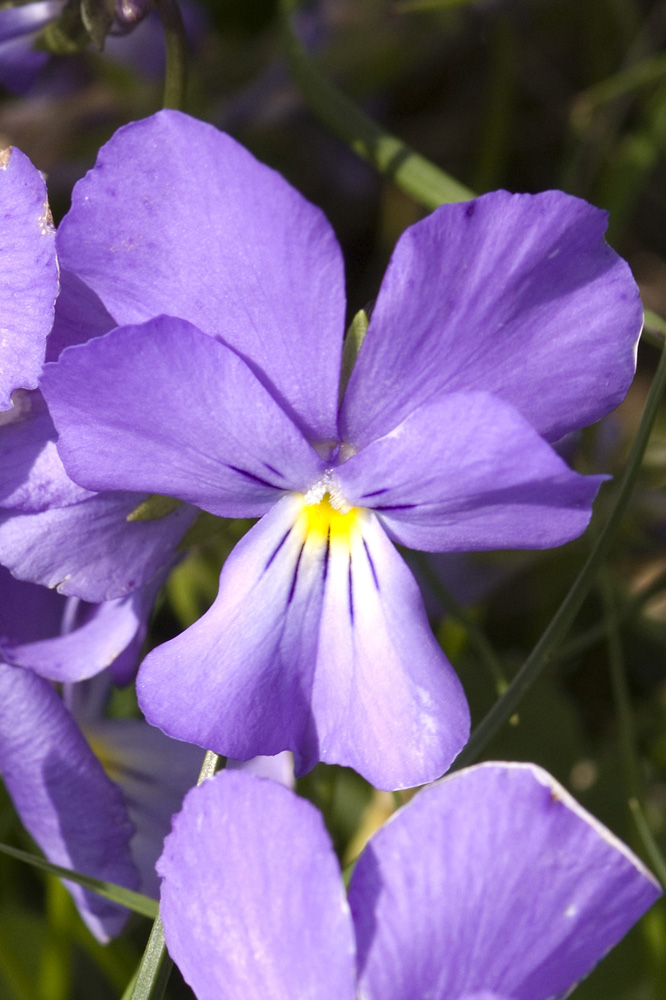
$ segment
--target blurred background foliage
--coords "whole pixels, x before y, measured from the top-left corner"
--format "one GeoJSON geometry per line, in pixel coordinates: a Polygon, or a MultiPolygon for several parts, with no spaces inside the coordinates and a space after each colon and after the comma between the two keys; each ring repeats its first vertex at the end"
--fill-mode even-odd
{"type": "MultiPolygon", "coordinates": [[[[292,25],[322,73],[369,115],[464,185],[479,193],[498,187],[530,193],[557,186],[610,211],[609,242],[630,261],[648,309],[666,316],[666,2],[662,0],[322,0],[297,8],[292,25]]],[[[652,437],[642,472],[609,562],[558,654],[485,756],[538,761],[560,779],[585,806],[650,862],[628,803],[633,798],[662,858],[666,847],[666,421],[663,412],[652,437]]],[[[229,131],[327,212],[346,253],[350,316],[373,299],[393,245],[403,229],[426,213],[422,205],[355,155],[315,117],[289,74],[277,0],[190,0],[186,8],[192,57],[185,110],[229,131]]],[[[415,561],[435,631],[462,679],[478,722],[541,635],[587,555],[613,496],[613,483],[603,488],[590,531],[576,543],[545,553],[498,553],[415,561]]],[[[73,183],[93,164],[97,149],[121,124],[154,112],[161,104],[163,55],[159,25],[146,22],[136,33],[76,55],[54,57],[24,94],[0,91],[0,145],[17,144],[47,176],[56,220],[66,212],[73,183]]],[[[61,884],[0,856],[0,1000],[65,1000],[121,998],[139,959],[149,930],[148,920],[133,916],[128,934],[103,949],[88,935],[61,884]]],[[[666,906],[662,901],[576,992],[580,1000],[666,1000],[666,906]]],[[[149,642],[156,644],[186,627],[212,603],[222,560],[248,524],[218,522],[183,561],[160,597],[149,642]]],[[[344,863],[351,861],[367,836],[405,796],[374,792],[354,773],[320,765],[299,786],[322,810],[344,863]]],[[[641,345],[637,380],[620,410],[562,447],[580,471],[620,473],[636,428],[658,352],[658,321],[651,341],[641,345]]],[[[2,790],[0,841],[33,850],[2,790]]],[[[136,712],[132,691],[124,691],[112,702],[117,715],[136,712]]],[[[167,994],[172,1000],[192,996],[174,972],[167,994]]]]}

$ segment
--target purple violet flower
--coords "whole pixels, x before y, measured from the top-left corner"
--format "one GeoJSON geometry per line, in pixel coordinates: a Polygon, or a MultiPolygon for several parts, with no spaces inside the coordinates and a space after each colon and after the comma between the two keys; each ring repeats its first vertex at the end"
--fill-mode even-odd
{"type": "Polygon", "coordinates": [[[292,749],[299,774],[320,760],[352,766],[380,788],[429,782],[446,770],[468,737],[469,717],[463,690],[428,627],[417,586],[391,542],[431,551],[557,546],[583,532],[602,476],[579,477],[547,443],[600,417],[622,400],[633,374],[642,310],[628,266],[604,243],[605,214],[559,191],[533,196],[496,192],[470,203],[444,206],[402,234],[389,265],[358,359],[339,404],[345,302],[341,253],[326,218],[282,179],[227,136],[178,112],[165,111],[121,129],[101,151],[96,166],[77,186],[57,238],[61,263],[95,297],[120,328],[64,352],[43,374],[42,387],[58,432],[58,451],[71,478],[90,491],[130,490],[169,495],[220,516],[261,517],[223,566],[218,599],[198,623],[148,656],[139,672],[138,693],[147,719],[167,733],[240,759],[292,749]]]}
{"type": "Polygon", "coordinates": [[[168,950],[199,1000],[282,1000],[286,997],[307,997],[311,1000],[406,1000],[548,1000],[565,995],[619,940],[660,894],[660,886],[631,851],[590,815],[546,772],[532,764],[489,763],[462,771],[420,792],[373,837],[357,861],[346,901],[340,870],[318,810],[282,787],[247,775],[222,773],[188,793],[157,866],[162,879],[161,912],[168,950]]]}

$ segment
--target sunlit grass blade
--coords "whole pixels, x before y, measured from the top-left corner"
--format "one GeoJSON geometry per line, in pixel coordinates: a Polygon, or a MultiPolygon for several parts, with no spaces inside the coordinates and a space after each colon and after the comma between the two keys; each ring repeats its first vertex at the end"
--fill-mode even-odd
{"type": "Polygon", "coordinates": [[[78,884],[113,902],[117,903],[143,916],[154,919],[158,911],[158,903],[150,897],[115,884],[94,878],[66,868],[53,864],[45,859],[5,844],[0,843],[0,851],[16,859],[55,876],[78,884]]]}
{"type": "Polygon", "coordinates": [[[643,339],[660,349],[666,344],[666,320],[653,311],[648,309],[644,309],[644,328],[642,334],[643,339]]]}
{"type": "Polygon", "coordinates": [[[281,0],[281,8],[285,49],[293,79],[314,113],[358,155],[372,164],[377,170],[391,178],[398,186],[429,210],[442,204],[469,200],[474,197],[473,192],[388,132],[362,111],[321,74],[292,30],[289,15],[293,5],[289,0],[281,0]]]}

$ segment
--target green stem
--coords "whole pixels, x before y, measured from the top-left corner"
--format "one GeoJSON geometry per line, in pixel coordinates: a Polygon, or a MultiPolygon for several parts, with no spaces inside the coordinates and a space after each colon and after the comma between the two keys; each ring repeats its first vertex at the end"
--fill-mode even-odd
{"type": "Polygon", "coordinates": [[[153,925],[147,945],[142,958],[131,995],[131,1000],[162,1000],[170,974],[173,963],[166,950],[162,921],[159,914],[153,925]]]}
{"type": "Polygon", "coordinates": [[[187,40],[183,20],[177,0],[155,0],[155,6],[162,23],[164,33],[166,53],[166,65],[163,108],[182,109],[185,97],[187,62],[187,40]]]}
{"type": "Polygon", "coordinates": [[[617,719],[621,755],[624,769],[627,798],[642,802],[642,784],[639,766],[635,750],[635,735],[630,702],[630,696],[624,666],[622,647],[616,614],[615,602],[611,583],[607,569],[599,575],[599,590],[603,605],[604,619],[610,676],[617,719]]]}
{"type": "Polygon", "coordinates": [[[633,797],[628,803],[640,838],[649,861],[662,885],[666,890],[666,861],[655,840],[643,813],[640,803],[633,797]]]}
{"type": "MultiPolygon", "coordinates": [[[[579,654],[602,640],[606,633],[606,624],[602,621],[588,629],[560,647],[555,656],[556,661],[568,659],[579,654]]],[[[629,619],[639,612],[650,599],[666,587],[666,571],[664,571],[648,586],[618,608],[615,613],[615,621],[620,622],[629,619]]]]}
{"type": "Polygon", "coordinates": [[[554,658],[557,648],[565,637],[609,552],[628,503],[635,482],[666,385],[666,349],[662,355],[648,395],[642,417],[610,516],[600,532],[593,550],[564,600],[539,641],[505,692],[472,733],[468,743],[454,763],[452,770],[457,770],[472,763],[478,758],[495,735],[514,713],[521,700],[549,662],[554,658]]]}
{"type": "Polygon", "coordinates": [[[666,886],[666,863],[656,843],[644,814],[643,805],[643,784],[636,747],[636,735],[631,707],[630,694],[626,676],[612,588],[608,574],[604,572],[600,577],[600,591],[604,608],[611,682],[616,710],[628,805],[646,857],[655,869],[662,885],[666,886]]]}
{"type": "Polygon", "coordinates": [[[474,196],[473,192],[413,150],[401,140],[387,132],[377,123],[363,112],[328,80],[321,74],[292,29],[289,15],[293,5],[289,0],[281,0],[280,6],[286,55],[294,81],[311,109],[331,130],[341,138],[360,156],[389,177],[403,190],[430,211],[441,204],[471,200],[474,196]]]}
{"type": "MultiPolygon", "coordinates": [[[[129,994],[130,1000],[162,1000],[170,974],[173,963],[166,950],[162,921],[158,914],[153,926],[131,993],[129,994]]],[[[197,786],[206,780],[213,777],[223,759],[211,751],[207,750],[197,782],[197,786]]]]}

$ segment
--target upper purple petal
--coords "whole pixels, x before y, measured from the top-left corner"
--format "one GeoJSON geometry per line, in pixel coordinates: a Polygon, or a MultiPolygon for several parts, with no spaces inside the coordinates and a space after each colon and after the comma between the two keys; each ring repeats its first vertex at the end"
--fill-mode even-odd
{"type": "Polygon", "coordinates": [[[191,502],[213,513],[229,516],[256,516],[265,512],[286,488],[307,489],[323,467],[320,458],[250,368],[233,350],[182,320],[163,315],[138,327],[122,327],[80,346],[65,350],[56,364],[46,366],[41,384],[59,435],[58,449],[71,477],[95,490],[125,489],[164,494],[191,502]]]}
{"type": "Polygon", "coordinates": [[[347,543],[310,529],[303,497],[288,494],[240,541],[223,566],[218,597],[210,610],[186,632],[151,652],[140,668],[136,689],[146,718],[172,736],[196,742],[227,756],[241,759],[291,748],[295,754],[297,774],[308,770],[319,760],[351,766],[380,788],[396,788],[424,783],[446,770],[469,736],[469,713],[461,685],[431,633],[415,582],[374,517],[363,511],[347,543]]]}
{"type": "Polygon", "coordinates": [[[123,127],[100,151],[96,166],[74,189],[71,209],[58,230],[58,246],[62,265],[77,274],[98,296],[119,325],[139,323],[160,314],[175,315],[224,340],[250,362],[287,410],[293,410],[311,440],[335,439],[338,382],[345,309],[342,258],[334,234],[324,216],[272,170],[259,163],[235,141],[209,125],[174,111],[163,111],[149,118],[123,127]]]}
{"type": "MultiPolygon", "coordinates": [[[[23,823],[52,863],[135,889],[138,884],[138,875],[131,858],[129,842],[133,832],[120,791],[107,777],[66,708],[50,684],[30,671],[0,663],[0,767],[5,783],[23,823]]],[[[102,942],[120,932],[127,919],[127,910],[75,884],[66,883],[88,927],[102,942]]]]}
{"type": "Polygon", "coordinates": [[[543,769],[527,764],[485,764],[449,777],[420,793],[374,837],[359,859],[350,884],[349,899],[356,930],[361,994],[369,1000],[411,1000],[415,997],[457,998],[485,991],[519,1000],[544,1000],[565,994],[608,952],[661,893],[657,882],[627,848],[574,801],[543,769]]]}
{"type": "Polygon", "coordinates": [[[318,810],[278,784],[246,773],[222,772],[188,793],[157,866],[162,879],[161,910],[167,948],[199,1000],[284,1000],[291,997],[312,1000],[355,1000],[353,933],[338,863],[318,810]]]}
{"type": "Polygon", "coordinates": [[[466,204],[444,205],[405,232],[397,243],[374,308],[369,328],[345,394],[340,419],[341,437],[358,448],[390,431],[416,407],[441,392],[487,390],[513,404],[539,432],[550,440],[597,420],[621,401],[634,375],[636,343],[643,319],[637,288],[627,265],[603,240],[607,215],[578,199],[554,190],[536,195],[512,195],[499,190],[466,204]]]}
{"type": "Polygon", "coordinates": [[[46,338],[53,324],[54,306],[58,288],[58,270],[55,252],[55,232],[51,219],[43,177],[20,150],[10,147],[0,153],[0,410],[9,409],[11,392],[18,388],[35,388],[44,358],[46,338]]]}
{"type": "Polygon", "coordinates": [[[391,535],[398,543],[429,551],[465,551],[496,548],[540,548],[561,544],[581,534],[590,520],[591,504],[604,477],[583,477],[571,471],[564,462],[512,406],[484,392],[448,393],[422,405],[385,437],[377,439],[334,471],[347,502],[373,508],[391,535]]]}

